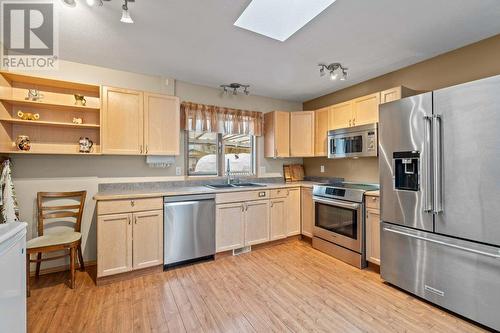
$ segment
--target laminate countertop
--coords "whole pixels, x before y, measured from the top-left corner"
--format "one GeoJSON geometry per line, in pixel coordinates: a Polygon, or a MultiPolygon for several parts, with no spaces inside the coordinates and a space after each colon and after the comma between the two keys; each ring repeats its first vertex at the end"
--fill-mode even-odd
{"type": "Polygon", "coordinates": [[[132,199],[149,198],[171,196],[186,195],[218,193],[249,191],[254,191],[269,190],[283,188],[305,187],[312,188],[314,184],[319,184],[318,182],[308,181],[297,181],[299,182],[283,183],[258,183],[256,184],[266,185],[262,187],[240,187],[230,188],[214,189],[203,186],[191,186],[166,188],[165,190],[151,190],[145,189],[137,190],[105,191],[100,191],[92,198],[97,201],[128,199],[132,199]]]}
{"type": "Polygon", "coordinates": [[[376,191],[369,191],[365,192],[365,195],[368,196],[375,196],[379,197],[380,195],[380,191],[378,190],[374,190],[376,191]]]}

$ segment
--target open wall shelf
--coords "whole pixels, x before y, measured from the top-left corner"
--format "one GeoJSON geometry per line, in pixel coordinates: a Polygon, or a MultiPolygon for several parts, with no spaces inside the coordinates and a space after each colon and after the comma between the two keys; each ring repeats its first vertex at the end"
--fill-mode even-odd
{"type": "Polygon", "coordinates": [[[7,72],[0,72],[0,153],[13,154],[73,154],[90,155],[86,153],[79,153],[79,137],[88,137],[94,144],[91,155],[101,154],[100,139],[101,135],[100,126],[100,111],[101,107],[100,86],[75,82],[56,80],[7,72]],[[30,151],[19,151],[15,143],[19,135],[27,135],[31,143],[30,151]],[[36,113],[40,116],[38,120],[24,120],[17,116],[19,111],[23,113],[36,113]],[[36,89],[43,97],[35,101],[27,99],[29,89],[36,89]],[[75,94],[83,95],[86,101],[86,106],[75,104],[75,94]],[[74,117],[82,119],[82,124],[77,124],[73,122],[74,117]]]}

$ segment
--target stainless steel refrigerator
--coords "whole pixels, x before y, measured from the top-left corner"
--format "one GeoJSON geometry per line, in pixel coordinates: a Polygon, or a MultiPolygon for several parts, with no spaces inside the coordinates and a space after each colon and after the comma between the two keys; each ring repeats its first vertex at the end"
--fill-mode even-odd
{"type": "Polygon", "coordinates": [[[443,307],[496,330],[500,330],[500,75],[394,101],[380,106],[379,135],[379,156],[381,196],[381,277],[388,282],[443,307]]]}

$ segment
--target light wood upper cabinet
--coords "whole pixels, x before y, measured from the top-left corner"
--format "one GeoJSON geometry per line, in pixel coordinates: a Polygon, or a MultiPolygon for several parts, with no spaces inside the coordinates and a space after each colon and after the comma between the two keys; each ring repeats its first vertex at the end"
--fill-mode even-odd
{"type": "Polygon", "coordinates": [[[240,248],[244,246],[244,232],[245,234],[244,225],[245,221],[244,220],[245,215],[244,212],[244,203],[230,203],[228,204],[224,204],[216,205],[216,252],[220,252],[240,248]]]}
{"type": "Polygon", "coordinates": [[[295,157],[303,157],[314,156],[315,152],[314,146],[315,140],[314,131],[315,133],[315,119],[314,121],[315,111],[302,111],[300,112],[290,112],[290,156],[295,157]]]}
{"type": "Polygon", "coordinates": [[[380,101],[381,105],[383,103],[391,102],[392,101],[401,99],[401,87],[395,87],[381,92],[380,101]]]}
{"type": "Polygon", "coordinates": [[[179,150],[180,144],[179,140],[180,126],[180,103],[178,97],[158,94],[144,93],[144,141],[145,153],[149,155],[179,155],[179,150]]]}
{"type": "Polygon", "coordinates": [[[130,154],[137,155],[143,153],[143,92],[139,91],[103,86],[102,91],[102,150],[104,154],[120,154],[125,155],[130,154]]]}
{"type": "Polygon", "coordinates": [[[353,101],[344,102],[330,106],[329,117],[329,130],[348,127],[352,126],[353,112],[353,101]]]}
{"type": "Polygon", "coordinates": [[[133,213],[133,268],[137,269],[149,267],[163,264],[163,210],[151,211],[137,213],[133,213]]]}
{"type": "Polygon", "coordinates": [[[309,237],[313,237],[312,233],[313,229],[314,221],[314,209],[312,195],[312,188],[301,188],[301,220],[302,234],[309,237]]]}
{"type": "Polygon", "coordinates": [[[287,230],[286,223],[286,204],[287,198],[278,198],[270,200],[270,239],[272,240],[281,239],[286,237],[286,228],[287,230]]]}
{"type": "Polygon", "coordinates": [[[245,246],[253,245],[269,241],[270,237],[269,208],[269,200],[258,200],[258,201],[245,202],[245,246]]]}
{"type": "Polygon", "coordinates": [[[366,256],[367,260],[373,263],[380,265],[380,211],[369,207],[366,211],[366,256]]]}
{"type": "Polygon", "coordinates": [[[112,214],[106,215],[98,216],[97,221],[97,276],[101,277],[126,272],[132,270],[132,214],[112,214]]]}
{"type": "Polygon", "coordinates": [[[356,126],[368,124],[378,122],[378,110],[380,102],[380,93],[376,93],[357,98],[353,102],[353,113],[352,126],[356,126]]]}
{"type": "Polygon", "coordinates": [[[265,138],[264,153],[265,157],[271,158],[280,157],[290,157],[290,119],[289,112],[279,111],[274,111],[264,114],[264,134],[265,138]]]}
{"type": "Polygon", "coordinates": [[[326,107],[315,111],[315,117],[314,115],[315,121],[315,151],[314,156],[327,156],[328,151],[327,150],[327,133],[329,129],[329,119],[330,107],[326,107]]]}
{"type": "Polygon", "coordinates": [[[287,220],[286,227],[286,236],[297,235],[301,233],[301,195],[300,188],[293,188],[288,190],[286,213],[287,220]]]}

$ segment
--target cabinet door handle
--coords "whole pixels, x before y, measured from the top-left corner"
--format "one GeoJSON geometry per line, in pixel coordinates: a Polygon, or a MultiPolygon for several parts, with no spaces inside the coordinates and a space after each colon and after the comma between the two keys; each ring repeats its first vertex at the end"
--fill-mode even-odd
{"type": "Polygon", "coordinates": [[[351,124],[352,120],[350,118],[349,122],[349,126],[351,126],[351,124]]]}
{"type": "Polygon", "coordinates": [[[137,216],[134,216],[134,224],[138,225],[137,224],[137,216]]]}
{"type": "Polygon", "coordinates": [[[146,145],[146,150],[145,151],[147,155],[148,153],[148,145],[146,145]]]}
{"type": "Polygon", "coordinates": [[[140,145],[140,154],[144,153],[143,152],[143,147],[144,146],[140,145]]]}
{"type": "Polygon", "coordinates": [[[133,208],[135,205],[135,201],[133,200],[132,199],[130,203],[133,208]]]}
{"type": "Polygon", "coordinates": [[[127,217],[128,223],[130,226],[131,222],[131,218],[129,217],[127,217]]]}
{"type": "Polygon", "coordinates": [[[241,204],[241,211],[244,212],[244,206],[245,205],[241,204]]]}
{"type": "Polygon", "coordinates": [[[278,157],[278,151],[276,147],[275,149],[275,155],[274,153],[275,156],[273,157],[278,157]]]}

